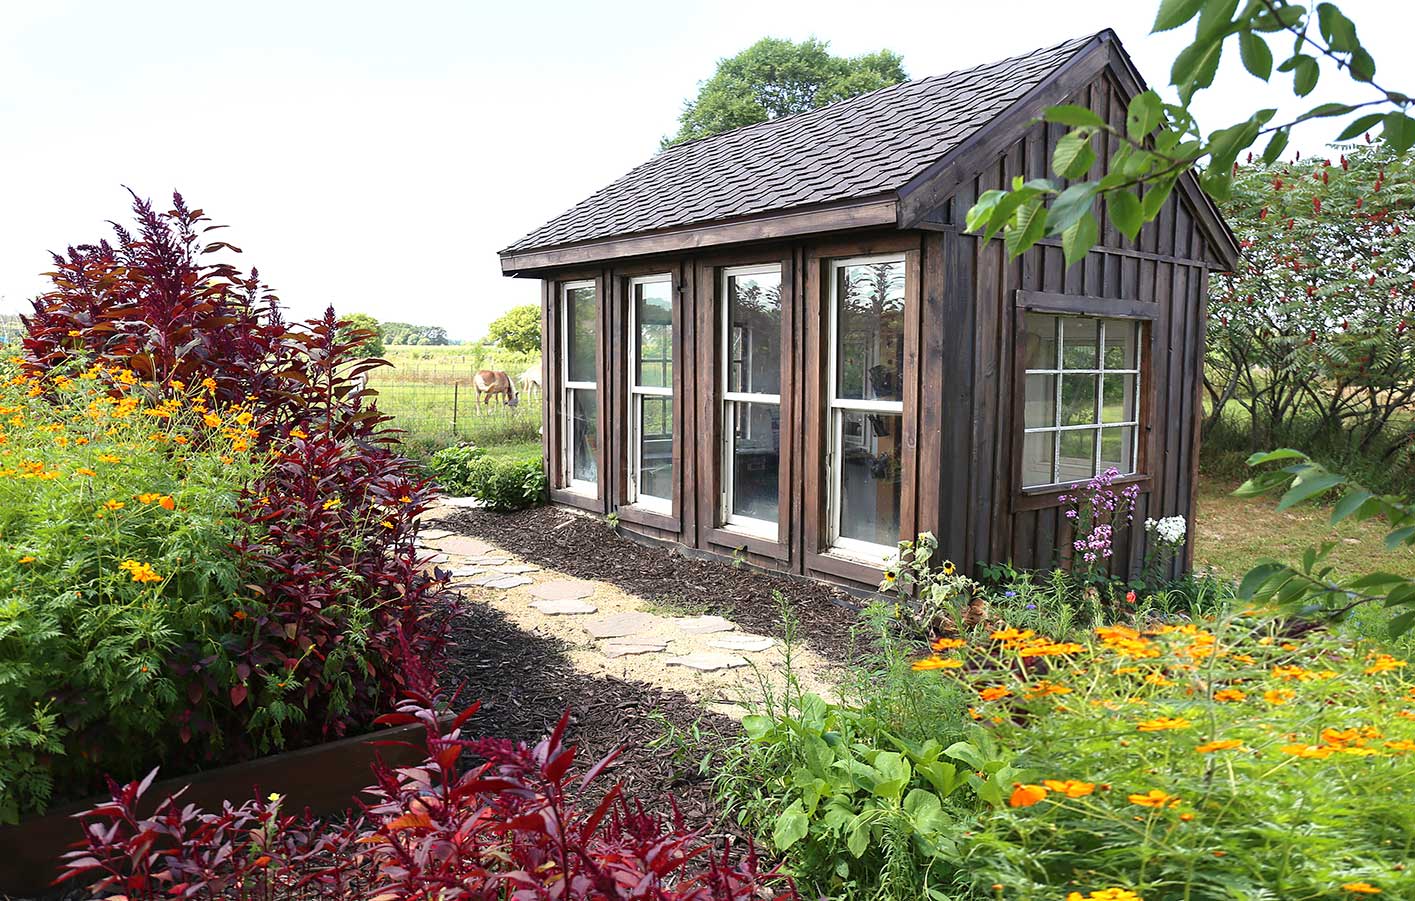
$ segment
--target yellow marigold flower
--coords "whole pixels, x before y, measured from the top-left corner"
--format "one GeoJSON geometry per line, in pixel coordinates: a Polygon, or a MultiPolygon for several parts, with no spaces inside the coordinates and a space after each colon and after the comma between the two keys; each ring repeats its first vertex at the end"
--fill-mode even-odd
{"type": "MultiPolygon", "coordinates": [[[[962,648],[966,646],[966,642],[962,639],[954,638],[941,637],[932,642],[931,646],[934,651],[942,651],[962,648]]],[[[401,500],[405,503],[410,499],[402,498],[401,500]]]]}
{"type": "Polygon", "coordinates": [[[22,564],[26,564],[34,562],[37,558],[32,555],[27,555],[20,557],[17,561],[17,563],[22,564]]]}
{"type": "Polygon", "coordinates": [[[942,658],[935,655],[912,662],[911,666],[912,670],[921,671],[943,669],[957,669],[963,666],[962,661],[955,658],[942,658]]]}
{"type": "Polygon", "coordinates": [[[1021,641],[1033,637],[1034,633],[1033,630],[1020,630],[1010,627],[1005,629],[992,632],[990,638],[997,641],[1021,641]]]}
{"type": "Polygon", "coordinates": [[[1299,743],[1285,745],[1280,749],[1282,753],[1305,759],[1325,759],[1333,753],[1334,749],[1329,747],[1308,745],[1299,743]]]}
{"type": "Polygon", "coordinates": [[[1255,658],[1247,654],[1233,654],[1231,659],[1238,662],[1251,665],[1256,662],[1255,658]]]}
{"type": "Polygon", "coordinates": [[[78,337],[81,335],[81,331],[77,329],[70,329],[67,333],[69,337],[78,337]]]}
{"type": "Polygon", "coordinates": [[[310,435],[298,427],[290,429],[290,437],[303,440],[308,438],[310,435]]]}
{"type": "Polygon", "coordinates": [[[1307,681],[1314,678],[1305,668],[1295,665],[1285,666],[1279,665],[1272,668],[1272,676],[1278,679],[1289,681],[1307,681]]]}
{"type": "Polygon", "coordinates": [[[1286,689],[1272,689],[1264,691],[1263,696],[1264,700],[1269,703],[1275,705],[1281,705],[1292,699],[1296,695],[1293,691],[1286,689]]]}
{"type": "Polygon", "coordinates": [[[384,520],[379,524],[383,527],[389,529],[394,529],[395,527],[393,523],[388,520],[384,520]]]}
{"type": "Polygon", "coordinates": [[[212,412],[208,412],[203,415],[203,422],[209,427],[215,428],[220,426],[222,422],[221,418],[216,414],[212,412]]]}
{"type": "Polygon", "coordinates": [[[1133,891],[1121,888],[1109,888],[1093,891],[1085,896],[1075,891],[1068,893],[1065,901],[1143,901],[1142,897],[1133,891]]]}
{"type": "Polygon", "coordinates": [[[1142,794],[1137,793],[1128,795],[1129,802],[1140,806],[1153,808],[1176,807],[1181,803],[1181,799],[1171,795],[1159,789],[1154,789],[1142,794]]]}
{"type": "Polygon", "coordinates": [[[1143,681],[1147,684],[1154,685],[1160,687],[1167,687],[1176,684],[1161,673],[1149,673],[1145,676],[1143,681]]]}
{"type": "Polygon", "coordinates": [[[993,686],[980,690],[980,695],[983,701],[993,701],[1011,695],[1011,691],[1006,686],[993,686]]]}
{"type": "Polygon", "coordinates": [[[124,508],[125,504],[114,499],[110,499],[104,502],[103,507],[107,510],[115,512],[124,508]]]}
{"type": "Polygon", "coordinates": [[[342,504],[342,500],[339,498],[332,498],[323,502],[322,509],[326,511],[339,508],[342,504]]]}
{"type": "Polygon", "coordinates": [[[1023,658],[1074,654],[1081,653],[1086,650],[1084,646],[1073,642],[1054,642],[1045,640],[1040,642],[1026,645],[1020,649],[1019,654],[1023,658]]]}
{"type": "Polygon", "coordinates": [[[400,503],[407,504],[412,502],[412,498],[409,495],[399,496],[398,500],[400,503]]]}
{"type": "Polygon", "coordinates": [[[1014,789],[1009,799],[1009,805],[1014,808],[1029,807],[1038,803],[1047,797],[1048,789],[1041,785],[1014,783],[1014,789]]]}
{"type": "Polygon", "coordinates": [[[201,387],[209,391],[215,391],[217,384],[214,379],[207,377],[202,380],[201,387]]]}
{"type": "Polygon", "coordinates": [[[137,499],[144,504],[150,504],[156,502],[162,495],[155,493],[142,493],[137,496],[137,499]]]}
{"type": "Polygon", "coordinates": [[[236,421],[239,425],[244,426],[249,425],[253,419],[253,415],[248,411],[243,411],[236,416],[236,421]]]}
{"type": "Polygon", "coordinates": [[[171,511],[175,509],[175,499],[169,495],[163,495],[158,500],[159,507],[171,511]]]}
{"type": "Polygon", "coordinates": [[[1346,891],[1358,894],[1378,894],[1382,892],[1381,889],[1363,881],[1342,884],[1341,888],[1346,891]]]}
{"type": "Polygon", "coordinates": [[[1185,729],[1191,727],[1191,721],[1183,718],[1162,716],[1154,719],[1143,721],[1137,724],[1137,730],[1141,732],[1153,732],[1185,729]]]}
{"type": "Polygon", "coordinates": [[[1388,654],[1383,653],[1378,655],[1373,663],[1363,671],[1366,675],[1372,675],[1390,671],[1405,667],[1408,664],[1388,654]]]}
{"type": "Polygon", "coordinates": [[[97,476],[97,472],[91,469],[84,467],[79,467],[74,470],[75,474],[90,477],[97,476]]]}
{"type": "Polygon", "coordinates": [[[1048,696],[1071,693],[1072,689],[1068,686],[1041,679],[1025,693],[1024,697],[1031,699],[1048,696]]]}
{"type": "Polygon", "coordinates": [[[109,453],[105,453],[103,454],[99,454],[97,458],[99,462],[114,464],[121,462],[121,458],[116,455],[109,453]]]}
{"type": "Polygon", "coordinates": [[[1242,691],[1237,689],[1227,688],[1216,692],[1213,696],[1214,700],[1222,703],[1233,702],[1240,702],[1246,699],[1247,695],[1242,691]]]}
{"type": "Polygon", "coordinates": [[[162,581],[162,577],[154,571],[150,564],[130,559],[119,564],[119,569],[129,573],[133,582],[146,583],[162,581]]]}
{"type": "Polygon", "coordinates": [[[1402,753],[1415,751],[1415,741],[1407,739],[1400,739],[1385,742],[1385,746],[1397,752],[1402,753]]]}
{"type": "Polygon", "coordinates": [[[1048,790],[1065,795],[1069,798],[1079,798],[1093,794],[1095,784],[1071,779],[1065,780],[1043,780],[1043,784],[1048,790]]]}
{"type": "Polygon", "coordinates": [[[1244,744],[1243,740],[1231,739],[1217,740],[1200,745],[1195,748],[1196,752],[1205,754],[1225,750],[1232,750],[1242,748],[1244,744]]]}
{"type": "Polygon", "coordinates": [[[182,435],[175,435],[170,438],[173,442],[179,445],[185,445],[189,443],[189,438],[182,435]]]}
{"type": "Polygon", "coordinates": [[[235,462],[233,457],[226,455],[222,455],[220,459],[224,465],[231,465],[235,462]]]}

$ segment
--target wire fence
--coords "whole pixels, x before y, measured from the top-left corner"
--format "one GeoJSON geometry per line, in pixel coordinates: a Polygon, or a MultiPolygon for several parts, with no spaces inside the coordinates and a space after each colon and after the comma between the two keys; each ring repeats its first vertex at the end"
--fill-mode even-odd
{"type": "Polygon", "coordinates": [[[541,440],[541,397],[537,386],[516,386],[517,401],[513,406],[504,395],[479,395],[473,383],[475,368],[397,366],[378,370],[370,374],[369,388],[378,391],[377,402],[380,410],[393,417],[392,426],[405,431],[404,440],[415,451],[428,452],[450,445],[467,442],[485,446],[519,446],[530,452],[541,440]]]}

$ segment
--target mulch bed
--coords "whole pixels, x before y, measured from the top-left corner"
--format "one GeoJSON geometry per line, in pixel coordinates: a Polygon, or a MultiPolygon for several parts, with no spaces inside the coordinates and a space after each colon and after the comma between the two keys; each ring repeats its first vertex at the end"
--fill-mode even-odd
{"type": "Polygon", "coordinates": [[[553,507],[539,507],[512,513],[498,513],[477,509],[462,509],[438,522],[439,527],[488,540],[535,564],[581,578],[609,582],[625,592],[652,601],[724,616],[750,632],[783,638],[783,624],[772,591],[779,591],[787,598],[798,625],[798,639],[829,661],[844,662],[859,649],[861,640],[851,634],[858,621],[856,599],[842,590],[817,582],[732,565],[728,562],[688,557],[667,547],[648,546],[618,535],[603,522],[553,507]]]}
{"type": "Polygon", "coordinates": [[[643,799],[647,808],[668,815],[668,806],[657,802],[671,796],[690,828],[720,832],[709,779],[697,774],[697,761],[712,748],[719,747],[741,732],[733,720],[710,712],[686,695],[628,681],[580,673],[566,656],[567,646],[561,640],[523,631],[492,606],[466,597],[454,621],[443,685],[464,685],[459,703],[481,700],[482,707],[465,728],[469,735],[507,738],[534,743],[549,732],[568,708],[572,714],[567,734],[578,749],[575,766],[580,773],[617,748],[623,750],[615,766],[600,782],[601,792],[619,780],[629,795],[643,799]],[[679,759],[672,744],[652,749],[650,743],[664,735],[669,725],[681,735],[697,735],[690,759],[679,759]]]}

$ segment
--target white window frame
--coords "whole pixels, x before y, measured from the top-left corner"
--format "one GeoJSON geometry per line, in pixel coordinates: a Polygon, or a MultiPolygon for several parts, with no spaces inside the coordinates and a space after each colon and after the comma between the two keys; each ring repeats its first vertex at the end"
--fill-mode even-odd
{"type": "MultiPolygon", "coordinates": [[[[560,345],[561,399],[562,403],[561,454],[565,485],[568,490],[597,499],[599,491],[598,479],[592,481],[575,479],[574,404],[576,390],[596,391],[596,419],[598,419],[598,381],[573,381],[569,378],[571,335],[574,329],[569,317],[568,295],[570,291],[586,288],[594,291],[596,334],[600,326],[598,287],[595,279],[561,283],[559,314],[561,326],[560,345]]],[[[599,461],[596,460],[596,475],[599,476],[599,461]]],[[[602,443],[603,436],[598,436],[598,422],[595,432],[602,443]]]]}
{"type": "Polygon", "coordinates": [[[904,416],[904,401],[859,400],[838,398],[839,302],[839,272],[843,268],[889,262],[899,264],[904,271],[906,305],[908,294],[908,268],[905,254],[898,253],[831,260],[829,268],[828,315],[828,444],[826,456],[829,481],[826,494],[827,498],[828,546],[830,553],[868,562],[872,565],[897,558],[898,544],[884,545],[841,536],[840,530],[841,494],[843,483],[842,454],[844,438],[843,423],[845,413],[889,413],[904,416]]]}
{"type": "MultiPolygon", "coordinates": [[[[721,308],[722,360],[719,375],[721,438],[720,456],[721,462],[720,520],[727,529],[774,540],[780,535],[781,498],[778,488],[778,523],[731,513],[735,490],[733,450],[736,438],[734,413],[739,404],[775,405],[779,411],[782,395],[747,391],[728,391],[732,363],[732,348],[731,303],[727,293],[730,278],[744,276],[775,275],[785,283],[782,265],[772,264],[723,268],[720,273],[720,288],[718,294],[721,308]]],[[[751,372],[751,344],[744,344],[743,376],[751,372]]],[[[751,333],[743,329],[744,338],[751,333]]]]}
{"type": "MultiPolygon", "coordinates": [[[[643,399],[650,396],[669,397],[673,404],[673,422],[671,426],[675,447],[678,440],[676,428],[678,402],[674,395],[673,386],[641,386],[637,384],[640,348],[637,315],[636,288],[648,284],[668,284],[670,305],[675,318],[677,311],[677,299],[673,290],[673,279],[670,273],[630,278],[628,285],[628,329],[630,358],[628,375],[629,397],[629,469],[626,489],[628,495],[627,502],[651,511],[672,515],[673,497],[663,498],[643,493],[638,486],[642,468],[642,445],[640,433],[643,399]]],[[[673,369],[672,382],[677,380],[678,362],[676,358],[677,327],[674,323],[669,348],[673,369]]]]}
{"type": "Polygon", "coordinates": [[[1027,375],[1052,375],[1056,382],[1053,412],[1053,426],[1026,427],[1024,414],[1023,427],[1024,441],[1018,452],[1024,452],[1026,434],[1053,433],[1051,482],[1022,485],[1023,490],[1032,491],[1078,484],[1094,477],[1097,473],[1075,480],[1060,480],[1061,455],[1060,448],[1062,434],[1067,431],[1095,430],[1092,452],[1093,471],[1101,464],[1101,442],[1107,429],[1131,428],[1131,469],[1120,473],[1121,477],[1137,475],[1139,471],[1140,419],[1142,388],[1144,322],[1136,319],[1104,315],[1047,313],[1038,311],[1040,315],[1054,316],[1058,324],[1056,339],[1057,353],[1054,368],[1024,369],[1023,386],[1023,408],[1025,412],[1027,375]],[[1134,376],[1134,394],[1130,399],[1135,415],[1131,420],[1105,423],[1101,422],[1067,425],[1059,424],[1062,413],[1062,384],[1064,375],[1096,375],[1096,420],[1103,418],[1105,379],[1107,375],[1134,376]],[[1079,369],[1063,368],[1066,337],[1065,319],[1090,320],[1099,324],[1097,333],[1099,368],[1079,369]],[[1105,325],[1112,322],[1122,323],[1134,331],[1135,351],[1134,368],[1110,369],[1105,366],[1105,325]]]}

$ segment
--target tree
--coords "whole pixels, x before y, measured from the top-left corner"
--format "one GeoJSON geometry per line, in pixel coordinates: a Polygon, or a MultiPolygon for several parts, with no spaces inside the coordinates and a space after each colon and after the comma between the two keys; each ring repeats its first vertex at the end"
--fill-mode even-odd
{"type": "Polygon", "coordinates": [[[353,313],[340,317],[341,326],[340,333],[341,340],[348,340],[356,330],[370,333],[363,337],[362,343],[354,355],[360,358],[383,358],[385,349],[379,321],[370,315],[361,313],[353,313]]]}
{"type": "Polygon", "coordinates": [[[735,56],[719,60],[715,75],[700,84],[696,98],[685,102],[677,135],[663,140],[664,147],[784,116],[818,108],[829,103],[899,83],[908,78],[899,55],[887,49],[851,58],[831,55],[828,44],[811,37],[800,43],[774,38],[764,38],[735,56]]]}
{"type": "Polygon", "coordinates": [[[445,328],[435,326],[423,326],[400,322],[384,322],[381,328],[384,341],[388,344],[397,345],[446,345],[448,341],[445,328]]]}
{"type": "Polygon", "coordinates": [[[487,342],[514,353],[528,353],[539,352],[541,348],[541,315],[539,307],[535,305],[523,305],[512,308],[488,326],[487,342]]]}
{"type": "Polygon", "coordinates": [[[1385,145],[1399,155],[1415,144],[1415,119],[1408,115],[1413,97],[1375,82],[1376,63],[1359,42],[1354,23],[1331,2],[1318,3],[1313,9],[1280,0],[1190,0],[1160,0],[1153,32],[1173,30],[1196,20],[1194,41],[1176,56],[1170,77],[1179,102],[1167,103],[1154,91],[1144,91],[1131,100],[1123,128],[1110,125],[1089,109],[1071,104],[1050,107],[1042,118],[1071,128],[1057,144],[1051,163],[1056,177],[1073,182],[1064,189],[1050,179],[1016,180],[1010,191],[985,191],[966,215],[968,230],[982,230],[988,238],[1002,231],[1009,254],[1014,258],[1044,237],[1061,237],[1068,266],[1081,259],[1098,238],[1093,207],[1103,201],[1109,220],[1130,239],[1158,214],[1180,176],[1201,167],[1200,182],[1211,197],[1223,203],[1231,195],[1234,163],[1261,138],[1267,137],[1261,160],[1273,164],[1285,150],[1292,126],[1306,120],[1352,116],[1334,140],[1343,142],[1380,126],[1385,145]],[[1257,109],[1242,121],[1204,134],[1190,107],[1198,92],[1211,87],[1224,47],[1233,38],[1247,72],[1267,83],[1275,68],[1271,39],[1293,38],[1293,50],[1275,70],[1293,75],[1293,94],[1305,98],[1319,82],[1323,63],[1348,76],[1363,92],[1346,103],[1323,103],[1286,122],[1274,122],[1275,108],[1257,109]],[[1104,179],[1087,179],[1097,158],[1095,143],[1102,135],[1114,147],[1104,179]]]}

